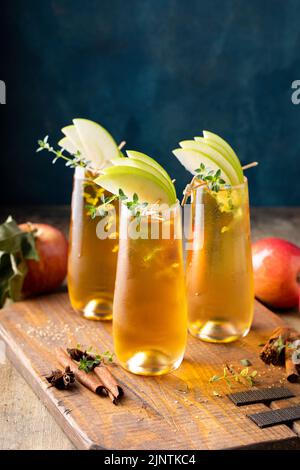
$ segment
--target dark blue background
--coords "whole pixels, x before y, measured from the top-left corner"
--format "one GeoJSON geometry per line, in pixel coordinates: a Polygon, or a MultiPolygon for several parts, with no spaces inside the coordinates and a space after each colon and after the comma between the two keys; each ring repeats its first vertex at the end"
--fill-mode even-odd
{"type": "Polygon", "coordinates": [[[253,205],[300,205],[300,107],[291,103],[291,82],[300,78],[300,0],[68,0],[10,1],[1,2],[1,79],[7,81],[7,104],[0,107],[1,121],[0,195],[2,203],[69,203],[71,187],[71,172],[59,162],[52,167],[48,153],[35,154],[36,140],[49,133],[52,144],[58,141],[60,128],[69,123],[73,117],[85,117],[98,121],[108,129],[118,141],[127,139],[127,148],[140,150],[157,158],[177,180],[177,188],[180,193],[190,176],[170,153],[179,140],[191,138],[205,129],[214,131],[227,139],[235,148],[243,163],[259,160],[260,167],[249,171],[251,199],[253,205]]]}

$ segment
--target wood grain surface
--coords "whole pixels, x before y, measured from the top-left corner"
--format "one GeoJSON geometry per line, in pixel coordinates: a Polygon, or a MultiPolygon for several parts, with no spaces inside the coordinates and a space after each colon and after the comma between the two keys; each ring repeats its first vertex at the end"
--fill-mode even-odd
{"type": "MultiPolygon", "coordinates": [[[[0,342],[0,375],[1,379],[0,396],[0,449],[70,449],[74,448],[68,437],[55,422],[52,416],[12,364],[8,358],[1,354],[1,340],[0,342]]],[[[285,238],[300,245],[300,207],[262,207],[258,208],[252,207],[251,212],[252,241],[268,236],[275,236],[285,238]]],[[[66,206],[0,206],[0,217],[3,221],[9,214],[13,215],[19,223],[27,221],[49,223],[54,225],[63,230],[66,235],[68,234],[69,217],[70,207],[66,206]]],[[[280,312],[280,316],[292,326],[300,330],[300,315],[296,309],[292,311],[280,312]]]]}
{"type": "MultiPolygon", "coordinates": [[[[223,449],[259,446],[268,447],[286,445],[297,446],[300,441],[294,431],[284,425],[261,430],[245,416],[251,407],[237,408],[226,396],[227,384],[209,384],[209,377],[220,373],[225,363],[230,363],[239,369],[241,359],[246,358],[251,361],[258,372],[259,387],[283,384],[284,372],[281,368],[275,368],[264,365],[258,358],[259,344],[266,339],[273,329],[282,322],[279,318],[257,303],[255,321],[251,332],[244,340],[226,345],[217,345],[204,343],[190,336],[185,359],[179,370],[167,376],[155,378],[134,376],[115,364],[112,371],[125,390],[126,397],[119,406],[115,406],[107,399],[99,397],[79,385],[74,390],[60,391],[50,387],[43,377],[52,369],[58,366],[54,352],[56,346],[71,346],[80,343],[97,347],[99,351],[112,350],[111,323],[88,322],[71,309],[67,295],[62,293],[17,303],[2,311],[0,335],[6,343],[8,356],[67,434],[76,447],[83,449],[223,449]],[[215,388],[222,397],[212,396],[215,388]]],[[[290,387],[299,394],[299,386],[290,387]]]]}

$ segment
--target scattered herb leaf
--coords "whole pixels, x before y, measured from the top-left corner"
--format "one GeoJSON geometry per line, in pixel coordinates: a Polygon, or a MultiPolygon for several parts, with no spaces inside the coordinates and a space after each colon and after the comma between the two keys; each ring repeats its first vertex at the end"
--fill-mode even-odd
{"type": "Polygon", "coordinates": [[[251,361],[250,361],[247,359],[244,359],[240,360],[241,365],[246,366],[244,367],[250,366],[252,365],[251,361]]]}
{"type": "Polygon", "coordinates": [[[223,376],[214,375],[209,379],[209,383],[213,383],[222,380],[224,380],[230,389],[234,386],[232,380],[236,383],[247,385],[252,387],[254,384],[255,380],[254,380],[257,374],[256,370],[250,372],[248,366],[244,368],[237,372],[232,366],[227,365],[223,369],[223,376]],[[230,374],[230,378],[229,376],[228,372],[230,374]]]}

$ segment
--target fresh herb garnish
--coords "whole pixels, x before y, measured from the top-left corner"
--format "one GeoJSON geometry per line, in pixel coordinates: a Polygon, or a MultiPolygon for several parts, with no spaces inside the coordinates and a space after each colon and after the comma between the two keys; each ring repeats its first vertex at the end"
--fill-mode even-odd
{"type": "Polygon", "coordinates": [[[236,383],[247,385],[251,387],[255,384],[255,378],[257,375],[257,370],[249,371],[249,367],[246,367],[239,371],[236,371],[231,365],[226,365],[223,369],[223,375],[214,375],[209,379],[209,383],[214,383],[219,381],[224,380],[229,388],[231,388],[235,385],[232,383],[232,379],[236,383]]]}
{"type": "Polygon", "coordinates": [[[278,355],[280,355],[282,351],[283,351],[286,346],[286,345],[283,340],[281,335],[280,335],[277,340],[273,343],[273,346],[276,350],[277,348],[278,355]]]}
{"type": "Polygon", "coordinates": [[[82,370],[88,373],[92,371],[99,365],[106,362],[106,361],[110,363],[113,362],[114,353],[110,352],[111,351],[106,351],[101,354],[95,353],[93,351],[93,347],[91,346],[84,350],[81,350],[81,345],[77,344],[76,348],[72,349],[66,349],[71,358],[77,362],[79,362],[79,367],[78,365],[79,370],[82,370]]]}
{"type": "Polygon", "coordinates": [[[135,193],[133,194],[132,201],[129,201],[127,196],[126,196],[121,188],[119,190],[119,198],[125,205],[132,215],[132,216],[136,218],[139,223],[145,209],[148,205],[148,202],[140,202],[138,195],[135,193]]]}
{"type": "Polygon", "coordinates": [[[101,359],[100,355],[97,355],[92,358],[91,359],[89,355],[87,356],[84,355],[81,359],[80,359],[78,368],[81,370],[85,371],[87,373],[91,372],[93,369],[101,363],[101,359]]]}
{"type": "Polygon", "coordinates": [[[217,192],[221,189],[226,185],[226,181],[221,177],[221,169],[217,169],[216,171],[210,169],[206,167],[204,163],[201,163],[199,168],[197,169],[196,170],[196,177],[201,181],[206,183],[208,188],[212,191],[217,192]]]}
{"type": "Polygon", "coordinates": [[[100,198],[101,202],[102,203],[98,206],[94,205],[85,205],[88,210],[88,216],[89,214],[93,220],[96,216],[105,217],[107,216],[112,208],[112,202],[119,198],[117,197],[119,196],[115,195],[105,196],[105,194],[102,194],[100,198]]]}
{"type": "Polygon", "coordinates": [[[46,150],[55,155],[52,161],[54,165],[58,159],[62,159],[66,161],[65,165],[70,168],[81,167],[85,168],[90,166],[90,162],[83,157],[79,151],[74,154],[69,153],[71,157],[64,154],[64,149],[56,150],[49,144],[48,139],[48,135],[42,140],[38,140],[39,147],[37,148],[36,152],[41,152],[39,151],[46,150]]]}

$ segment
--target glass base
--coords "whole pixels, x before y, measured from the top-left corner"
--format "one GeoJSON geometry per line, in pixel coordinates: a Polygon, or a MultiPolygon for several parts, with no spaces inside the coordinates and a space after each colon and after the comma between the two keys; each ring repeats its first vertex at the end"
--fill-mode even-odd
{"type": "Polygon", "coordinates": [[[183,360],[183,355],[176,360],[177,361],[172,361],[169,356],[159,351],[155,350],[150,350],[146,351],[140,351],[136,353],[129,359],[124,363],[120,362],[121,366],[128,371],[134,374],[148,376],[154,376],[163,375],[168,373],[178,368],[183,360]]]}
{"type": "Polygon", "coordinates": [[[98,299],[94,299],[89,301],[87,305],[82,309],[83,315],[86,318],[90,320],[107,321],[112,319],[112,301],[104,298],[100,298],[98,299]]]}
{"type": "Polygon", "coordinates": [[[190,324],[189,329],[190,334],[202,340],[207,342],[218,343],[227,343],[235,341],[242,338],[246,336],[251,329],[249,327],[243,330],[236,327],[233,323],[224,321],[208,321],[199,325],[198,323],[190,324]]]}

